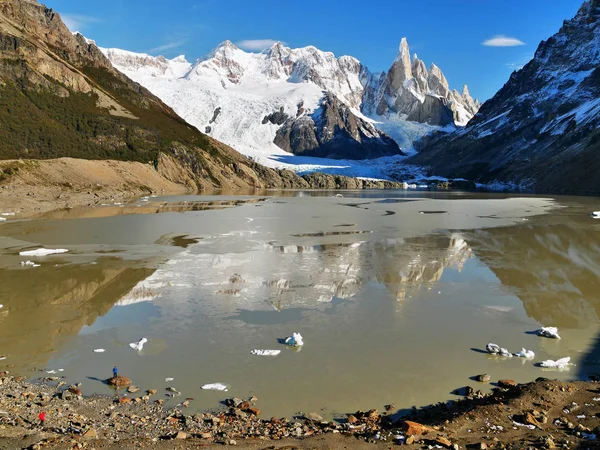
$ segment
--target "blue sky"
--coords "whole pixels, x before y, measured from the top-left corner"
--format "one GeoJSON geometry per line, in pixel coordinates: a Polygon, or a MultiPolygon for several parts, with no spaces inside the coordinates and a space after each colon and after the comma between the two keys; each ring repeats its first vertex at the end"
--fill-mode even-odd
{"type": "MultiPolygon", "coordinates": [[[[563,20],[574,16],[584,0],[469,0],[381,0],[370,2],[362,0],[306,0],[294,2],[290,0],[142,0],[46,0],[46,5],[63,15],[72,30],[81,32],[104,47],[113,47],[171,57],[183,54],[191,61],[204,55],[221,42],[228,39],[234,42],[279,40],[292,47],[312,45],[340,56],[346,54],[356,57],[373,71],[387,70],[396,56],[400,39],[406,37],[413,52],[429,66],[432,62],[441,67],[452,87],[460,90],[463,84],[468,84],[472,94],[482,100],[489,98],[506,82],[512,71],[527,62],[533,55],[540,41],[549,37],[559,29],[563,20]],[[505,37],[491,42],[504,46],[487,46],[482,43],[499,36],[505,37]]],[[[257,42],[245,42],[252,47],[258,46],[257,42]]]]}

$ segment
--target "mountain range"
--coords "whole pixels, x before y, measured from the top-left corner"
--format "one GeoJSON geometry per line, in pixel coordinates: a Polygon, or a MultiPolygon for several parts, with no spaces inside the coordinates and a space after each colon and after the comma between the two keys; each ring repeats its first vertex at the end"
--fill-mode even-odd
{"type": "Polygon", "coordinates": [[[533,59],[520,70],[513,73],[508,81],[493,98],[486,102],[466,127],[449,134],[439,134],[425,138],[417,145],[419,153],[409,160],[414,163],[429,166],[431,173],[452,178],[462,177],[483,183],[500,182],[513,188],[521,187],[546,192],[577,193],[600,193],[600,0],[586,0],[573,19],[565,21],[559,32],[540,44],[533,59]]]}
{"type": "MultiPolygon", "coordinates": [[[[460,92],[450,89],[441,69],[432,64],[429,69],[416,55],[411,57],[407,41],[402,38],[398,55],[387,72],[373,73],[352,56],[335,56],[312,47],[292,49],[278,43],[262,53],[246,53],[227,40],[205,57],[191,64],[183,56],[171,60],[114,49],[101,49],[79,33],[71,34],[58,14],[33,0],[9,0],[0,3],[0,160],[0,181],[5,189],[8,182],[25,189],[48,181],[38,180],[38,174],[52,174],[51,165],[42,170],[39,160],[69,157],[81,160],[104,160],[114,175],[110,182],[131,194],[177,185],[189,191],[218,188],[237,189],[275,187],[282,188],[391,187],[395,185],[322,174],[299,175],[285,170],[272,170],[287,163],[302,173],[303,156],[366,160],[340,164],[340,168],[383,166],[372,174],[393,180],[412,172],[407,162],[427,168],[430,175],[546,191],[572,193],[599,193],[600,97],[600,0],[586,0],[575,17],[565,22],[559,32],[540,44],[533,59],[522,69],[513,73],[502,89],[482,106],[471,98],[467,86],[460,92]],[[402,153],[414,153],[407,160],[402,153]]],[[[75,181],[93,199],[103,188],[80,175],[72,162],[62,161],[61,175],[51,179],[52,188],[65,190],[75,181]]],[[[60,194],[48,191],[47,199],[60,198],[60,194]]]]}
{"type": "Polygon", "coordinates": [[[411,148],[415,140],[441,127],[452,129],[457,125],[465,125],[481,106],[470,95],[466,85],[461,93],[451,89],[441,70],[433,64],[428,71],[416,54],[411,60],[407,39],[402,39],[397,57],[388,72],[374,73],[352,56],[338,57],[311,46],[292,50],[279,42],[260,54],[245,52],[229,41],[223,42],[207,55],[191,64],[182,56],[171,60],[117,49],[102,49],[115,68],[144,86],[168,104],[187,121],[201,130],[245,154],[259,159],[265,155],[278,155],[283,158],[287,154],[333,158],[364,159],[403,153],[401,149],[411,148]]]}

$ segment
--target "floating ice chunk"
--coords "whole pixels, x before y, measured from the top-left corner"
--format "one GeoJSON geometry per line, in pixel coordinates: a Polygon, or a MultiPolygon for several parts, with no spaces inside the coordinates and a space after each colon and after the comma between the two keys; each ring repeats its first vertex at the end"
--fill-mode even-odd
{"type": "Polygon", "coordinates": [[[555,361],[551,360],[546,360],[541,363],[541,367],[550,368],[566,369],[568,366],[573,365],[570,361],[570,357],[565,357],[555,361]]]}
{"type": "Polygon", "coordinates": [[[0,355],[0,360],[6,360],[7,358],[8,357],[4,355],[0,355]]]}
{"type": "Polygon", "coordinates": [[[293,333],[291,337],[287,337],[285,340],[285,344],[291,346],[302,346],[303,344],[303,339],[300,333],[293,333]]]}
{"type": "Polygon", "coordinates": [[[556,327],[543,327],[539,330],[538,331],[538,335],[544,337],[559,339],[561,339],[558,333],[558,328],[556,327]]]}
{"type": "Polygon", "coordinates": [[[500,347],[497,345],[492,343],[488,343],[486,346],[486,351],[491,354],[499,354],[500,352],[500,347]]]}
{"type": "Polygon", "coordinates": [[[38,248],[40,249],[19,252],[19,255],[24,256],[45,256],[53,254],[57,254],[66,253],[70,250],[64,249],[52,249],[38,248]]]}
{"type": "Polygon", "coordinates": [[[343,198],[343,195],[338,193],[339,194],[334,195],[335,198],[343,198]]]}
{"type": "Polygon", "coordinates": [[[37,264],[32,261],[28,260],[29,261],[22,261],[21,264],[23,266],[40,267],[40,264],[37,264]]]}
{"type": "Polygon", "coordinates": [[[166,377],[165,380],[165,382],[169,382],[174,380],[174,378],[170,377],[166,377]]]}
{"type": "Polygon", "coordinates": [[[141,338],[140,341],[132,343],[129,344],[130,347],[135,350],[140,351],[142,350],[145,343],[149,341],[148,340],[147,338],[141,338]]]}
{"type": "Polygon", "coordinates": [[[101,349],[94,349],[94,352],[98,353],[102,353],[105,352],[105,349],[103,349],[99,348],[101,349]]]}
{"type": "Polygon", "coordinates": [[[491,354],[496,355],[498,355],[506,357],[512,357],[513,355],[506,348],[502,348],[497,345],[492,343],[488,343],[486,346],[486,351],[491,354]]]}
{"type": "Polygon", "coordinates": [[[3,217],[0,217],[0,222],[6,221],[7,219],[3,217]]]}
{"type": "Polygon", "coordinates": [[[276,356],[280,354],[282,350],[267,350],[259,349],[255,349],[251,351],[252,356],[253,355],[262,356],[276,356]]]}
{"type": "Polygon", "coordinates": [[[50,370],[45,372],[48,374],[54,374],[58,372],[55,370],[50,370]]]}
{"type": "Polygon", "coordinates": [[[591,212],[590,215],[593,219],[600,219],[600,211],[593,211],[595,212],[591,212]]]}
{"type": "Polygon", "coordinates": [[[514,356],[520,357],[528,359],[532,359],[535,357],[535,353],[533,351],[527,350],[524,348],[522,348],[522,350],[518,352],[515,353],[514,356]]]}
{"type": "Polygon", "coordinates": [[[15,213],[13,212],[4,212],[6,213],[1,213],[0,215],[3,216],[15,216],[15,213]]]}
{"type": "Polygon", "coordinates": [[[219,383],[213,383],[209,384],[206,384],[201,387],[201,389],[206,390],[226,391],[228,390],[227,386],[225,384],[219,383]]]}
{"type": "Polygon", "coordinates": [[[0,304],[0,309],[3,308],[4,305],[2,304],[0,304]]]}

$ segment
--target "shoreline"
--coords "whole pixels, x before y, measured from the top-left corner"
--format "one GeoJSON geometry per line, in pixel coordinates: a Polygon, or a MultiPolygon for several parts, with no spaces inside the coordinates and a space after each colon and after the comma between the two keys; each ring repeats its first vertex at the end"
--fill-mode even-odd
{"type": "MultiPolygon", "coordinates": [[[[400,182],[369,180],[328,174],[317,172],[301,176],[289,171],[280,171],[278,179],[269,178],[254,186],[241,187],[234,184],[211,188],[195,183],[182,168],[163,158],[159,171],[151,164],[111,160],[88,160],[72,158],[60,158],[45,160],[0,160],[0,213],[16,213],[18,218],[34,218],[49,212],[99,206],[106,204],[121,204],[148,195],[216,194],[259,195],[273,191],[308,189],[335,190],[394,189],[405,189],[407,184],[400,182]]],[[[456,181],[435,182],[435,187],[442,190],[455,189],[474,189],[475,183],[456,181]]]]}
{"type": "Polygon", "coordinates": [[[83,397],[77,385],[68,386],[58,377],[46,377],[30,383],[22,377],[0,371],[0,448],[52,449],[57,448],[136,448],[148,446],[155,448],[190,448],[233,445],[245,448],[355,448],[402,445],[406,448],[501,449],[544,448],[598,448],[600,437],[600,387],[599,383],[581,381],[561,382],[540,378],[533,382],[519,385],[511,380],[500,380],[490,394],[465,388],[466,397],[457,400],[416,409],[403,416],[393,405],[387,405],[381,410],[357,411],[335,421],[324,421],[317,413],[306,413],[302,417],[284,418],[261,418],[260,399],[231,399],[223,392],[223,404],[210,411],[191,415],[186,414],[186,408],[194,399],[181,398],[180,405],[164,410],[161,391],[132,388],[119,391],[115,397],[96,395],[83,397]],[[40,411],[47,411],[46,423],[41,427],[37,418],[40,411]]]}

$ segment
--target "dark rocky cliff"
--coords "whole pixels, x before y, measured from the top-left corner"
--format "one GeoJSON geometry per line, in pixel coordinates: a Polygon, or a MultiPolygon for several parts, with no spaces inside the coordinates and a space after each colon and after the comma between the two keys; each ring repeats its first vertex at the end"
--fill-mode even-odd
{"type": "Polygon", "coordinates": [[[558,33],[540,44],[533,59],[521,70],[512,74],[509,80],[495,96],[484,104],[465,129],[446,135],[440,134],[425,138],[416,147],[421,151],[409,161],[430,166],[433,174],[450,177],[462,177],[481,182],[497,181],[548,192],[575,193],[600,193],[600,1],[587,0],[574,19],[566,21],[558,33]]]}

